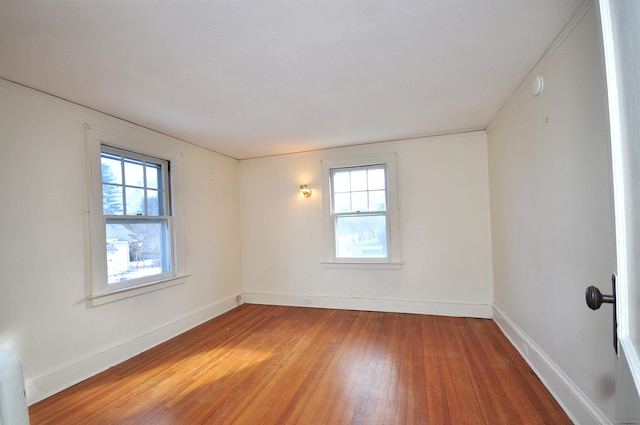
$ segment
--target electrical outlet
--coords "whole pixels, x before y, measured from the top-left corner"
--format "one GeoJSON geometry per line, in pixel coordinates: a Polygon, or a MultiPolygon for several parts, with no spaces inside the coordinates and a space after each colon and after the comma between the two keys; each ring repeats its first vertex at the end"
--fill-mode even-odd
{"type": "Polygon", "coordinates": [[[237,295],[236,300],[236,301],[238,304],[242,304],[243,302],[242,295],[237,295]]]}
{"type": "Polygon", "coordinates": [[[312,303],[313,302],[309,299],[305,299],[304,302],[305,305],[311,305],[312,303]]]}

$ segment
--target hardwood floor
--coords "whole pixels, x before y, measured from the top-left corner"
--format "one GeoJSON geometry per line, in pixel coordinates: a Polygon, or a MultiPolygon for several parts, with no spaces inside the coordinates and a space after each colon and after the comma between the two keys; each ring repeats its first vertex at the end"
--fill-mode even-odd
{"type": "Polygon", "coordinates": [[[48,424],[249,424],[253,425],[312,424],[332,425],[451,424],[572,424],[569,419],[532,371],[491,320],[388,313],[251,305],[244,305],[31,407],[30,414],[31,425],[48,424]]]}

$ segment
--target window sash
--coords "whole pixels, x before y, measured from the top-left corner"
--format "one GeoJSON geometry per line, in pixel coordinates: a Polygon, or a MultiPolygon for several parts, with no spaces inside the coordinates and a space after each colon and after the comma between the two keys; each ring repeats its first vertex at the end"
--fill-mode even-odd
{"type": "Polygon", "coordinates": [[[131,216],[171,216],[171,209],[169,180],[170,162],[166,160],[135,152],[102,144],[100,154],[102,181],[103,214],[108,215],[131,216]],[[105,164],[109,169],[113,181],[105,180],[105,164]],[[155,181],[149,181],[149,170],[155,171],[156,176],[155,181]],[[121,207],[115,210],[108,210],[109,201],[121,207]],[[141,171],[137,172],[130,165],[136,165],[141,167],[141,171]],[[115,167],[108,166],[108,162],[120,165],[115,167]],[[109,198],[105,198],[105,190],[109,190],[109,198]]]}
{"type": "Polygon", "coordinates": [[[356,213],[334,214],[335,259],[353,259],[362,260],[373,259],[380,260],[389,258],[389,220],[387,212],[368,212],[364,213],[356,213]]]}
{"type": "Polygon", "coordinates": [[[387,168],[385,164],[373,164],[364,166],[350,167],[345,167],[331,168],[330,173],[331,207],[331,214],[348,213],[371,212],[388,211],[389,202],[388,197],[388,189],[387,168]],[[361,172],[366,173],[364,177],[364,182],[354,182],[353,175],[361,172]],[[383,171],[382,182],[379,175],[371,175],[370,172],[383,171]],[[339,179],[337,175],[344,175],[347,174],[349,182],[344,181],[340,182],[338,180],[344,180],[343,176],[339,179]],[[381,194],[383,199],[383,203],[380,203],[381,194]],[[336,186],[340,186],[336,191],[336,186]],[[377,201],[377,203],[373,204],[371,203],[377,201]],[[341,199],[340,203],[337,198],[341,199]],[[344,208],[347,204],[348,208],[344,208]]]}
{"type": "Polygon", "coordinates": [[[107,284],[109,288],[116,289],[124,287],[137,286],[173,277],[176,266],[174,260],[175,256],[171,236],[173,232],[173,222],[172,217],[154,217],[150,218],[140,217],[104,216],[105,221],[107,273],[107,284]],[[118,230],[129,233],[119,242],[116,238],[110,238],[110,226],[119,226],[118,230]],[[160,225],[156,231],[149,228],[153,225],[160,225]],[[137,226],[146,226],[136,231],[137,226]],[[129,235],[132,240],[126,240],[129,235]]]}

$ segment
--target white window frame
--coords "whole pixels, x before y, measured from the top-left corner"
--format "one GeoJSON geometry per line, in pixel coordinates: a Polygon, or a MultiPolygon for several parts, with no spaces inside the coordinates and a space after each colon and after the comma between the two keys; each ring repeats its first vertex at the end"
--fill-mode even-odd
{"type": "Polygon", "coordinates": [[[95,127],[86,124],[86,152],[88,187],[89,191],[88,198],[89,236],[88,253],[89,263],[87,293],[87,298],[96,306],[181,284],[186,281],[184,254],[181,190],[181,152],[165,147],[151,136],[147,139],[142,140],[95,127]],[[103,145],[168,161],[170,168],[168,179],[170,190],[169,208],[171,215],[169,228],[173,254],[171,272],[158,275],[158,279],[148,279],[109,286],[107,277],[106,220],[103,211],[101,156],[103,145]]]}
{"type": "Polygon", "coordinates": [[[388,153],[329,159],[322,160],[323,201],[325,246],[325,267],[334,268],[382,268],[397,269],[402,266],[400,247],[400,234],[397,187],[396,157],[395,153],[388,153]],[[373,166],[384,165],[386,170],[387,212],[388,221],[387,225],[388,243],[387,257],[377,258],[337,258],[336,253],[335,230],[335,218],[332,205],[333,196],[332,189],[332,170],[339,169],[373,166]]]}

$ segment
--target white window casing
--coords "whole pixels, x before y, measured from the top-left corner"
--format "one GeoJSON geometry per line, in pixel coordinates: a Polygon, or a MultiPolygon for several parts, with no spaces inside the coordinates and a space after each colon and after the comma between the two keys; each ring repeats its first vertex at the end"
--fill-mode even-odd
{"type": "MultiPolygon", "coordinates": [[[[325,252],[324,266],[330,268],[349,268],[396,269],[401,268],[402,264],[400,248],[396,161],[395,153],[356,156],[321,160],[322,170],[325,252]],[[358,211],[353,213],[363,216],[367,214],[380,215],[386,215],[387,221],[387,256],[365,256],[361,257],[355,256],[339,256],[337,252],[336,233],[336,219],[341,218],[341,214],[334,209],[334,197],[332,179],[333,173],[361,168],[372,168],[380,166],[384,167],[386,180],[386,213],[379,214],[375,211],[365,213],[358,211]]],[[[343,214],[342,213],[342,218],[351,214],[343,214]]]]}
{"type": "Polygon", "coordinates": [[[130,137],[106,130],[87,125],[85,135],[88,190],[88,248],[87,297],[94,306],[100,305],[180,284],[186,281],[186,265],[184,259],[184,252],[181,186],[181,152],[163,146],[154,142],[151,135],[148,141],[130,137]],[[141,278],[133,278],[122,283],[108,283],[107,258],[107,237],[106,224],[120,221],[124,223],[133,223],[138,219],[142,221],[151,217],[121,216],[105,216],[103,212],[103,190],[101,156],[104,146],[150,158],[156,158],[166,162],[166,169],[162,172],[166,178],[164,182],[167,187],[167,210],[156,220],[165,224],[168,234],[170,270],[152,276],[141,278]]]}

